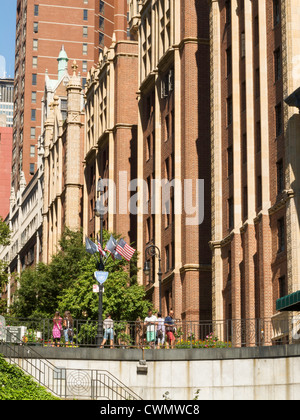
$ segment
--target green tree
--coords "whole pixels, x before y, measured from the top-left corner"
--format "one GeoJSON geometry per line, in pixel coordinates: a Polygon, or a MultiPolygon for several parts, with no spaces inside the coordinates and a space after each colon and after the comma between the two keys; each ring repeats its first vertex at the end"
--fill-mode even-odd
{"type": "MultiPolygon", "coordinates": [[[[11,233],[7,224],[4,222],[2,217],[0,215],[0,246],[8,246],[10,243],[10,235],[11,233]]],[[[0,260],[0,290],[2,290],[3,286],[7,283],[8,279],[7,270],[8,265],[6,261],[0,260]]]]}
{"type": "Polygon", "coordinates": [[[59,243],[60,247],[57,253],[54,255],[50,264],[39,263],[36,267],[26,269],[21,273],[20,282],[20,287],[16,294],[16,298],[12,307],[13,314],[19,317],[52,317],[58,306],[58,297],[61,292],[72,284],[80,272],[80,265],[86,257],[86,253],[82,241],[82,232],[73,232],[69,229],[66,229],[63,234],[59,243]]]}
{"type": "MultiPolygon", "coordinates": [[[[93,293],[92,287],[96,282],[94,276],[99,258],[99,254],[92,256],[86,252],[81,232],[73,232],[66,228],[60,242],[60,249],[53,257],[51,263],[47,265],[40,263],[34,268],[24,270],[21,275],[19,288],[12,311],[18,317],[34,318],[41,317],[51,318],[57,309],[62,313],[66,310],[71,311],[73,318],[82,318],[82,312],[86,311],[89,319],[98,319],[98,294],[93,293]]],[[[129,264],[125,259],[113,261],[111,257],[107,259],[105,270],[109,272],[109,277],[105,284],[105,292],[103,298],[103,314],[109,311],[116,320],[133,320],[146,315],[148,309],[151,305],[145,298],[145,292],[144,287],[137,284],[137,255],[135,254],[129,264]]],[[[104,231],[104,244],[108,239],[110,234],[104,231]]]]}
{"type": "MultiPolygon", "coordinates": [[[[129,264],[125,259],[119,260],[113,260],[111,256],[108,257],[105,264],[105,271],[109,272],[108,278],[104,285],[103,304],[103,318],[108,311],[115,320],[122,320],[133,321],[140,317],[145,317],[149,308],[153,305],[146,300],[144,287],[137,284],[137,256],[135,253],[129,264]]],[[[90,319],[97,319],[98,315],[98,307],[99,297],[97,293],[93,293],[92,286],[97,283],[93,275],[97,265],[94,256],[90,256],[88,260],[85,259],[81,261],[81,266],[80,273],[72,286],[64,290],[59,297],[59,308],[61,312],[69,310],[75,318],[81,318],[84,310],[90,319]]],[[[110,236],[108,232],[104,232],[104,244],[110,236]]]]}

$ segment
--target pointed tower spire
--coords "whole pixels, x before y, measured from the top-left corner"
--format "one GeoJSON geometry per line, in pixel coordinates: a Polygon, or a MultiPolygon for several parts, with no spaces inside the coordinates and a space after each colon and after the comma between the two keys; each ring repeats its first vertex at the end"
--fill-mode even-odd
{"type": "Polygon", "coordinates": [[[60,80],[63,76],[67,68],[69,59],[68,58],[67,54],[64,48],[64,46],[63,44],[58,58],[57,60],[58,62],[58,80],[60,80]]]}

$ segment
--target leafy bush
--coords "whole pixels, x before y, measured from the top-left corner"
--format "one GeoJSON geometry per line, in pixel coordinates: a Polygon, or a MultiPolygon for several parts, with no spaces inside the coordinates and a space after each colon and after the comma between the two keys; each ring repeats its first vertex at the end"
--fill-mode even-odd
{"type": "Polygon", "coordinates": [[[232,347],[231,342],[226,342],[220,341],[212,332],[211,334],[207,335],[205,339],[206,340],[195,340],[194,337],[189,337],[189,339],[187,340],[181,340],[177,342],[175,347],[179,349],[192,348],[230,348],[232,347]]]}
{"type": "Polygon", "coordinates": [[[17,367],[13,365],[8,364],[5,360],[1,354],[0,357],[0,400],[60,400],[55,397],[44,388],[39,385],[32,379],[24,373],[17,367]]]}

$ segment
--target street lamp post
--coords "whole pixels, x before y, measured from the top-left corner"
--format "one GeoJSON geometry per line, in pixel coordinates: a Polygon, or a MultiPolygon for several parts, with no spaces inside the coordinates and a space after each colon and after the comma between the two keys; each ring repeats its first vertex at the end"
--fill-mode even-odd
{"type": "MultiPolygon", "coordinates": [[[[103,229],[104,209],[103,200],[104,186],[103,181],[101,177],[99,177],[97,185],[97,198],[95,208],[95,215],[100,218],[100,244],[103,249],[103,229]],[[98,199],[100,195],[100,200],[98,199]]],[[[103,340],[103,284],[99,284],[99,294],[98,317],[98,324],[96,340],[97,345],[100,346],[103,340]]],[[[102,255],[100,253],[100,260],[97,267],[98,271],[104,271],[104,264],[102,259],[102,255]]]]}
{"type": "Polygon", "coordinates": [[[148,276],[150,275],[150,265],[148,260],[147,262],[147,256],[154,257],[152,256],[158,257],[159,266],[158,267],[158,271],[159,291],[159,313],[162,313],[162,304],[161,299],[162,301],[161,292],[162,275],[161,266],[161,254],[160,250],[156,245],[152,244],[151,244],[146,247],[145,252],[145,259],[144,268],[143,270],[145,275],[148,276]]]}

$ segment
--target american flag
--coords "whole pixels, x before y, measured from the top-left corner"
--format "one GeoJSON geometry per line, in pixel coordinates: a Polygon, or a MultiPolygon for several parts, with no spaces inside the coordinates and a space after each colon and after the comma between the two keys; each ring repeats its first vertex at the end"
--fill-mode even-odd
{"type": "Polygon", "coordinates": [[[130,246],[122,239],[120,239],[116,247],[116,251],[120,254],[128,261],[130,261],[132,257],[136,250],[130,246]]]}
{"type": "Polygon", "coordinates": [[[101,244],[99,240],[99,239],[97,234],[97,244],[98,250],[101,255],[105,257],[106,255],[105,251],[103,250],[101,244]]]}

